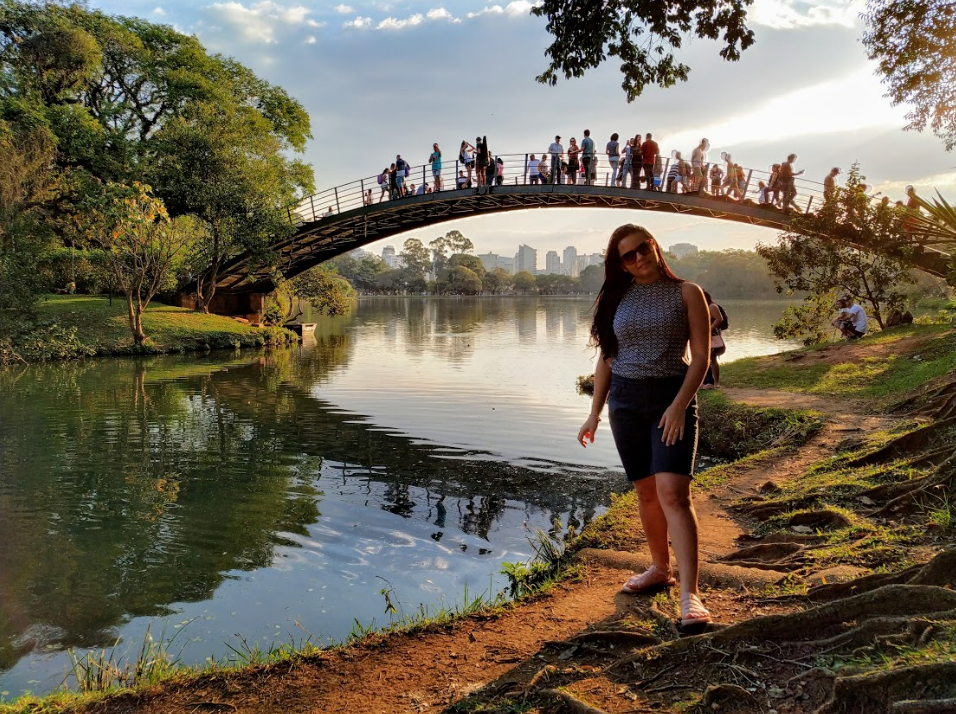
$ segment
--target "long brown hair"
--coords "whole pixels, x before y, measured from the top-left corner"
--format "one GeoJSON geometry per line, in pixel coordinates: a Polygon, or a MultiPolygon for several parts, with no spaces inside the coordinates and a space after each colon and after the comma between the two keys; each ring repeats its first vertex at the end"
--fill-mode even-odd
{"type": "Polygon", "coordinates": [[[632,282],[632,275],[625,270],[618,251],[618,245],[625,238],[632,235],[643,237],[645,241],[651,241],[660,267],[662,279],[670,281],[683,282],[670,268],[665,259],[660,246],[654,237],[646,228],[632,224],[625,224],[614,230],[610,237],[605,256],[605,280],[594,304],[594,316],[591,329],[590,345],[600,348],[604,359],[613,359],[618,353],[618,343],[613,328],[614,316],[619,305],[632,282]]]}

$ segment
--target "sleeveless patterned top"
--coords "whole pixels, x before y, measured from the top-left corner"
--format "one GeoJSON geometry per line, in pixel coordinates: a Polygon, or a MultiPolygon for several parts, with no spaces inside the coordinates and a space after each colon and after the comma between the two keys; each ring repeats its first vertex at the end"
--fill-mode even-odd
{"type": "Polygon", "coordinates": [[[668,280],[660,280],[646,285],[634,283],[625,294],[614,316],[613,329],[618,341],[618,353],[611,366],[612,374],[634,379],[670,377],[683,375],[687,372],[686,350],[689,338],[689,329],[686,311],[682,296],[682,283],[668,280]]]}

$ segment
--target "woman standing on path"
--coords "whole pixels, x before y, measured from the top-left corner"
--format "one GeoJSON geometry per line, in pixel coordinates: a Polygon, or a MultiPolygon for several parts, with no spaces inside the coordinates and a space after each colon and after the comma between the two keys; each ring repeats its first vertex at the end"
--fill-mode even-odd
{"type": "Polygon", "coordinates": [[[708,307],[701,288],[676,277],[666,263],[658,243],[645,228],[629,224],[617,228],[610,237],[606,255],[604,283],[597,299],[590,340],[601,352],[595,372],[591,413],[577,435],[582,446],[593,443],[603,407],[608,398],[611,430],[627,476],[638,494],[640,516],[653,563],[645,572],[632,576],[622,587],[623,592],[637,594],[676,584],[670,566],[668,534],[673,544],[681,580],[681,624],[685,626],[704,625],[712,619],[698,596],[698,525],[690,494],[697,442],[697,393],[708,367],[710,322],[708,307]],[[689,341],[691,358],[690,365],[683,359],[689,341]]]}

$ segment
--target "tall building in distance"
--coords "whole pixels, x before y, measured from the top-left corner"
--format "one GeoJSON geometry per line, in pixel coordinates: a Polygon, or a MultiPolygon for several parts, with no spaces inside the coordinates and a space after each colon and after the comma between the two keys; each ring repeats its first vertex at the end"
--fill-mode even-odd
{"type": "Polygon", "coordinates": [[[604,263],[604,258],[603,253],[591,253],[588,257],[588,266],[596,265],[603,267],[604,263]]]}
{"type": "Polygon", "coordinates": [[[514,260],[514,271],[517,273],[524,271],[534,274],[537,269],[537,251],[529,246],[521,244],[519,248],[514,260]]]}
{"type": "Polygon", "coordinates": [[[391,269],[400,268],[400,260],[396,253],[394,246],[385,246],[382,250],[382,258],[386,265],[391,269]]]}
{"type": "Polygon", "coordinates": [[[546,262],[545,273],[551,275],[561,273],[561,261],[557,251],[549,251],[546,255],[546,262]]]}
{"type": "Polygon", "coordinates": [[[563,254],[562,267],[563,265],[563,273],[569,275],[573,275],[574,267],[576,265],[577,249],[573,246],[569,246],[564,249],[563,254]]]}
{"type": "Polygon", "coordinates": [[[477,256],[486,272],[493,272],[496,268],[500,268],[511,274],[514,272],[514,260],[511,258],[506,258],[493,253],[487,253],[485,254],[478,254],[477,256]]]}
{"type": "Polygon", "coordinates": [[[697,246],[689,243],[679,243],[670,246],[667,251],[673,254],[676,258],[681,259],[689,256],[693,256],[697,255],[699,251],[697,246]]]}

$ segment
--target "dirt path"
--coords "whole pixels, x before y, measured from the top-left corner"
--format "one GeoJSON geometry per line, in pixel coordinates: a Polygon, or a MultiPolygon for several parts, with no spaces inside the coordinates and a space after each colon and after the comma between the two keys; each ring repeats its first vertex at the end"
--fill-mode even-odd
{"type": "MultiPolygon", "coordinates": [[[[560,655],[560,650],[549,652],[547,642],[564,640],[592,629],[612,629],[635,616],[637,599],[619,593],[620,583],[627,575],[619,567],[633,567],[634,561],[622,554],[615,569],[613,550],[607,560],[588,563],[584,580],[560,586],[552,593],[490,618],[470,618],[441,631],[391,637],[386,644],[378,642],[327,653],[310,661],[277,665],[207,677],[192,683],[164,686],[137,697],[127,696],[93,707],[89,711],[116,713],[230,712],[263,714],[301,712],[356,712],[375,714],[442,712],[478,690],[501,691],[526,681],[547,662],[560,655]]],[[[733,551],[745,528],[731,513],[728,506],[743,494],[752,494],[768,480],[779,484],[802,473],[807,465],[831,453],[839,442],[873,429],[884,428],[893,418],[850,411],[845,404],[807,444],[789,456],[745,467],[734,481],[709,493],[698,492],[695,496],[700,522],[702,560],[711,561],[733,551]]],[[[767,612],[757,600],[736,592],[712,591],[706,601],[719,622],[732,623],[767,612]]],[[[784,406],[830,411],[834,405],[822,399],[772,391],[726,390],[732,400],[763,406],[784,406]]]]}

